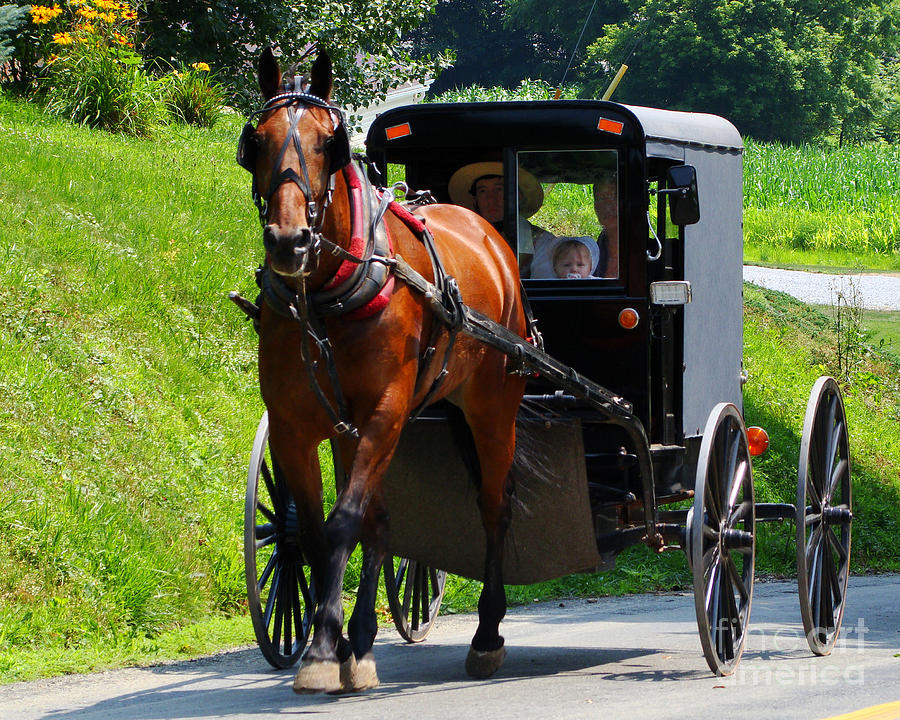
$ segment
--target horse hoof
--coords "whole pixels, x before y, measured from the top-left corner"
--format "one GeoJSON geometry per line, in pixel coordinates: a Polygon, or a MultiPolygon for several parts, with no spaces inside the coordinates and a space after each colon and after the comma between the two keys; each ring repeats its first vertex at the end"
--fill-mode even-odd
{"type": "Polygon", "coordinates": [[[369,652],[358,661],[352,653],[348,660],[341,664],[340,668],[341,688],[332,694],[338,694],[359,692],[377,687],[379,683],[373,654],[369,652]]]}
{"type": "Polygon", "coordinates": [[[494,651],[478,651],[471,647],[468,653],[465,665],[466,672],[471,677],[478,679],[486,679],[492,676],[499,668],[502,664],[506,656],[506,648],[502,646],[494,651]]]}
{"type": "Polygon", "coordinates": [[[341,678],[341,665],[336,661],[325,661],[303,660],[294,681],[293,690],[298,693],[336,692],[342,688],[341,678]]]}

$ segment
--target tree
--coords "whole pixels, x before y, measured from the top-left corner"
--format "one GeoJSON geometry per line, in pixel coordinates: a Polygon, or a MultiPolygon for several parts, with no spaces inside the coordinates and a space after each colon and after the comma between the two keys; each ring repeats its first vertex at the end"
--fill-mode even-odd
{"type": "Polygon", "coordinates": [[[421,79],[433,72],[442,59],[426,55],[412,60],[409,44],[400,39],[433,10],[435,0],[409,0],[399,3],[382,0],[322,0],[314,4],[297,0],[218,0],[203,2],[192,0],[149,0],[147,7],[148,42],[144,52],[163,60],[185,62],[204,61],[210,63],[224,81],[235,89],[237,104],[247,107],[256,103],[255,59],[263,47],[272,46],[281,51],[283,61],[294,62],[306,58],[314,48],[326,49],[331,56],[335,71],[335,101],[344,106],[358,108],[384,96],[390,87],[412,79],[421,79]]]}
{"type": "Polygon", "coordinates": [[[431,86],[431,95],[439,94],[449,89],[474,85],[514,87],[526,78],[539,78],[547,80],[559,80],[565,65],[565,51],[552,29],[536,30],[528,25],[514,23],[507,7],[508,3],[501,0],[439,0],[432,18],[406,36],[416,47],[417,58],[432,57],[450,48],[455,57],[452,67],[443,71],[431,86]]]}
{"type": "Polygon", "coordinates": [[[597,91],[606,85],[606,73],[627,58],[629,70],[616,98],[636,103],[721,114],[732,120],[742,132],[764,140],[804,141],[827,133],[858,134],[875,120],[888,98],[883,69],[884,60],[897,46],[897,0],[756,0],[648,0],[636,6],[626,20],[604,27],[604,34],[591,43],[582,73],[597,91]]]}

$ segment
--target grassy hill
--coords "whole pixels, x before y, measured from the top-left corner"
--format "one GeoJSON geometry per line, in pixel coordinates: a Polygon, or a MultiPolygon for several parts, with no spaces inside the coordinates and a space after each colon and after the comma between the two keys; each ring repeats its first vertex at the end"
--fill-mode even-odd
{"type": "MultiPolygon", "coordinates": [[[[226,296],[230,289],[254,296],[253,271],[261,256],[259,229],[249,194],[249,178],[232,160],[242,118],[229,117],[213,130],[169,128],[153,140],[125,139],[46,119],[34,108],[0,98],[0,558],[0,681],[185,655],[253,640],[245,615],[241,522],[247,458],[261,407],[256,381],[255,334],[226,296]]],[[[816,375],[829,367],[834,338],[828,318],[783,296],[747,289],[747,420],[770,428],[774,448],[756,467],[762,498],[792,500],[799,431],[806,395],[816,375]]],[[[857,570],[900,568],[895,540],[900,529],[900,402],[896,359],[866,350],[855,373],[847,402],[854,455],[857,509],[853,564],[857,570]]],[[[577,592],[596,594],[689,584],[684,558],[675,553],[657,559],[638,549],[625,555],[617,571],[601,576],[576,576],[538,587],[510,588],[513,601],[577,592]]],[[[764,569],[789,573],[793,562],[784,550],[787,528],[766,529],[764,569]]],[[[476,585],[455,579],[446,597],[449,610],[473,609],[476,585]]]]}

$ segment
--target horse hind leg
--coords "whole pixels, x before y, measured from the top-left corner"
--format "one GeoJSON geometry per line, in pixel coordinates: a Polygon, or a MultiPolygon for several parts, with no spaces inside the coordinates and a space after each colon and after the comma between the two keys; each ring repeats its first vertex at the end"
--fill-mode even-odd
{"type": "MultiPolygon", "coordinates": [[[[506,613],[506,599],[503,577],[502,563],[505,537],[511,518],[511,481],[509,472],[512,464],[515,446],[515,420],[524,385],[524,379],[507,376],[499,394],[485,392],[483,384],[466,393],[465,414],[477,453],[481,474],[479,504],[486,537],[486,548],[484,582],[478,605],[479,623],[466,660],[466,671],[470,676],[480,679],[490,677],[502,665],[506,654],[504,639],[499,632],[499,625],[506,613]]],[[[489,387],[497,387],[496,380],[489,387]]]]}

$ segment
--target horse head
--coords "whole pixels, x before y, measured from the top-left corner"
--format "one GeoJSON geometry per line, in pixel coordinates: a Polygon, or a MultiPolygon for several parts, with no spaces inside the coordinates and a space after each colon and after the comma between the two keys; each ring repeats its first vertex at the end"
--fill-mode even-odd
{"type": "Polygon", "coordinates": [[[331,61],[327,53],[321,51],[313,65],[308,79],[283,74],[271,50],[267,48],[259,58],[258,79],[265,103],[252,117],[259,117],[257,125],[248,122],[243,131],[238,151],[238,162],[253,175],[253,193],[263,227],[263,240],[270,267],[280,275],[291,278],[306,275],[315,270],[322,225],[334,186],[333,175],[350,161],[349,142],[341,111],[330,104],[333,79],[331,61]]]}

